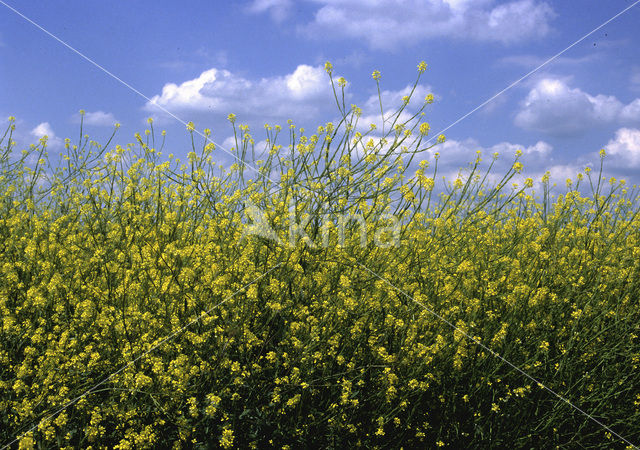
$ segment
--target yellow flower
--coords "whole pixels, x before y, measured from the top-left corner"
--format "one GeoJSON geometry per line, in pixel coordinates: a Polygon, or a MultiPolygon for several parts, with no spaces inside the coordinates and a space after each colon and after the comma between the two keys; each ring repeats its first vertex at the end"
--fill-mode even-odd
{"type": "Polygon", "coordinates": [[[381,78],[381,74],[380,71],[376,70],[372,72],[372,78],[377,81],[378,80],[381,78]]]}
{"type": "Polygon", "coordinates": [[[549,181],[550,173],[551,172],[547,171],[543,174],[542,178],[542,182],[544,183],[548,183],[549,181]]]}
{"type": "Polygon", "coordinates": [[[225,449],[234,447],[233,446],[234,439],[234,435],[233,431],[229,425],[225,425],[224,429],[223,427],[222,435],[220,439],[220,445],[225,449]]]}

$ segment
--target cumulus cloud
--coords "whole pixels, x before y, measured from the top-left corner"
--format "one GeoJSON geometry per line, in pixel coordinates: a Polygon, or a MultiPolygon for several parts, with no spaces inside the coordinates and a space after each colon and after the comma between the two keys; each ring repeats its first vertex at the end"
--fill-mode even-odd
{"type": "Polygon", "coordinates": [[[512,183],[517,183],[519,187],[523,187],[526,178],[532,178],[534,182],[533,187],[538,192],[542,186],[542,176],[549,170],[551,182],[563,187],[567,178],[575,179],[577,173],[582,171],[584,167],[577,161],[565,163],[556,162],[553,156],[553,147],[545,141],[540,141],[528,146],[510,142],[501,142],[488,146],[482,146],[473,137],[461,140],[449,139],[429,150],[421,159],[433,160],[434,153],[438,152],[440,156],[438,163],[438,181],[441,182],[442,176],[446,177],[446,183],[453,182],[457,177],[467,180],[469,164],[474,162],[479,150],[482,160],[478,172],[484,178],[486,171],[493,159],[492,154],[498,153],[498,159],[494,163],[493,167],[486,177],[485,184],[492,187],[498,183],[512,166],[516,152],[521,149],[522,155],[519,160],[525,165],[522,172],[514,176],[509,183],[509,189],[512,183]]]}
{"type": "MultiPolygon", "coordinates": [[[[99,110],[94,112],[86,112],[84,116],[83,122],[87,125],[100,126],[112,126],[117,122],[117,120],[112,113],[107,113],[99,110]]],[[[78,123],[80,122],[80,115],[76,114],[74,117],[74,121],[78,123]]]]}
{"type": "Polygon", "coordinates": [[[613,156],[614,162],[617,165],[623,165],[627,167],[636,168],[640,168],[640,129],[624,128],[616,130],[615,137],[606,144],[605,149],[610,156],[613,156]]]}
{"type": "Polygon", "coordinates": [[[635,121],[640,120],[640,98],[626,106],[615,97],[604,95],[591,95],[577,88],[570,88],[565,81],[554,78],[543,78],[531,89],[524,101],[520,104],[520,109],[515,118],[515,124],[519,127],[544,133],[554,136],[573,136],[578,135],[595,126],[608,123],[635,121]]]}
{"type": "Polygon", "coordinates": [[[523,146],[506,142],[502,142],[493,146],[489,149],[491,153],[496,152],[500,154],[512,155],[516,153],[516,151],[521,150],[525,158],[527,157],[539,159],[549,157],[552,151],[553,147],[549,144],[543,141],[539,141],[532,146],[523,146]]]}
{"type": "Polygon", "coordinates": [[[629,104],[622,108],[620,115],[620,119],[625,122],[640,121],[640,97],[629,104]]]}
{"type": "Polygon", "coordinates": [[[486,147],[481,146],[474,138],[469,138],[464,140],[447,140],[443,143],[429,150],[431,156],[436,152],[440,153],[444,163],[465,164],[474,160],[478,150],[482,152],[483,158],[488,158],[495,153],[499,154],[501,160],[508,160],[510,164],[514,155],[518,150],[522,151],[522,160],[537,163],[549,160],[553,149],[551,145],[543,141],[539,141],[532,145],[528,146],[507,142],[502,142],[486,147]]]}
{"type": "MultiPolygon", "coordinates": [[[[236,146],[236,137],[232,135],[226,137],[218,147],[230,152],[232,152],[236,150],[243,145],[241,140],[239,138],[236,146]]],[[[254,150],[257,157],[262,157],[270,147],[268,142],[265,140],[260,140],[255,142],[254,146],[254,150]]],[[[273,145],[273,143],[270,144],[273,145]]]]}
{"type": "MultiPolygon", "coordinates": [[[[427,95],[433,93],[432,89],[429,85],[417,84],[414,89],[413,84],[397,90],[385,90],[370,96],[362,103],[356,103],[362,112],[355,127],[356,131],[366,135],[361,146],[357,146],[352,150],[362,157],[364,153],[364,144],[372,139],[378,150],[383,153],[389,151],[393,140],[394,132],[391,126],[407,123],[408,128],[424,120],[419,117],[414,117],[424,103],[427,95]],[[405,106],[403,111],[398,115],[398,111],[404,104],[403,98],[410,96],[410,101],[405,106]],[[379,147],[381,140],[385,135],[387,143],[379,147]],[[381,100],[384,114],[384,128],[380,105],[381,100]],[[375,130],[371,130],[371,125],[375,125],[375,130]]],[[[414,138],[410,138],[404,145],[408,145],[414,138]]],[[[439,98],[434,93],[434,98],[439,98]]],[[[425,111],[429,110],[428,106],[425,111]]]]}
{"type": "MultiPolygon", "coordinates": [[[[485,168],[494,151],[500,155],[487,179],[488,184],[497,182],[513,163],[513,156],[519,148],[524,153],[520,159],[524,166],[523,172],[514,177],[512,181],[522,185],[526,177],[534,179],[534,190],[539,191],[542,186],[541,179],[548,170],[551,184],[556,184],[560,189],[564,189],[566,180],[571,179],[575,185],[578,173],[584,173],[585,166],[597,167],[601,159],[597,150],[565,161],[555,160],[552,146],[544,141],[539,141],[527,147],[509,142],[503,142],[484,147],[472,138],[463,140],[448,140],[428,151],[427,155],[429,160],[437,150],[440,154],[439,166],[442,170],[439,175],[445,175],[449,182],[457,177],[460,169],[473,160],[477,151],[481,150],[485,168]]],[[[604,147],[607,153],[604,173],[605,177],[614,176],[620,179],[624,178],[629,181],[638,182],[637,173],[640,166],[640,128],[620,128],[604,147]]],[[[589,192],[588,186],[584,192],[589,192]]]]}
{"type": "Polygon", "coordinates": [[[56,148],[62,146],[62,139],[57,136],[51,126],[48,122],[42,122],[30,131],[31,136],[39,139],[44,136],[48,136],[47,144],[49,148],[56,148]]]}
{"type": "MultiPolygon", "coordinates": [[[[522,183],[526,177],[541,176],[549,166],[555,167],[552,155],[553,146],[543,141],[539,141],[534,144],[527,146],[509,142],[502,142],[489,146],[482,146],[473,137],[461,140],[448,139],[443,143],[434,146],[418,154],[414,160],[412,170],[417,168],[417,164],[422,160],[430,161],[432,169],[436,153],[439,153],[437,181],[441,182],[443,175],[448,183],[460,176],[465,179],[469,172],[469,167],[476,161],[477,151],[481,152],[482,161],[476,174],[482,174],[483,178],[493,159],[493,154],[498,152],[498,160],[493,163],[493,167],[485,180],[488,185],[496,184],[512,166],[516,152],[521,149],[522,155],[519,160],[524,163],[525,171],[513,180],[522,183]]],[[[373,142],[377,142],[375,136],[373,142]]],[[[357,154],[363,154],[359,150],[357,154]]]]}
{"type": "MultiPolygon", "coordinates": [[[[548,172],[550,184],[555,184],[560,187],[565,188],[567,179],[571,179],[574,187],[577,182],[577,177],[578,173],[584,173],[584,166],[582,166],[576,162],[563,164],[555,164],[548,167],[543,171],[540,171],[527,175],[534,180],[534,189],[539,190],[542,188],[542,177],[548,172]]],[[[584,185],[583,184],[581,191],[585,192],[589,192],[588,190],[583,191],[584,185]]]]}
{"type": "Polygon", "coordinates": [[[165,84],[160,95],[155,95],[145,106],[147,111],[160,112],[156,105],[174,113],[187,112],[211,112],[225,116],[232,113],[246,117],[261,117],[268,121],[294,117],[306,119],[314,117],[324,108],[335,108],[330,81],[322,66],[317,67],[301,64],[289,75],[250,80],[229,71],[213,68],[201,73],[197,78],[179,84],[171,83],[165,84]]]}
{"type": "Polygon", "coordinates": [[[555,17],[555,13],[547,3],[531,0],[516,0],[496,5],[490,0],[345,0],[314,0],[320,7],[315,13],[312,22],[299,26],[299,31],[307,36],[326,37],[348,37],[363,40],[374,48],[390,50],[401,45],[409,45],[432,38],[442,37],[458,39],[471,39],[483,41],[492,41],[507,44],[545,36],[550,30],[549,22],[555,17]]]}
{"type": "Polygon", "coordinates": [[[35,136],[36,137],[41,137],[46,135],[50,138],[54,138],[55,134],[51,126],[48,122],[43,122],[38,125],[34,128],[32,129],[31,134],[35,136]]]}
{"type": "MultiPolygon", "coordinates": [[[[397,111],[403,105],[403,97],[410,95],[414,85],[408,85],[400,90],[384,90],[380,92],[380,97],[376,94],[369,97],[361,107],[362,111],[362,115],[358,122],[358,127],[360,131],[369,129],[371,124],[375,124],[377,128],[381,130],[382,126],[382,119],[380,111],[380,99],[382,102],[383,110],[385,117],[386,128],[388,129],[390,121],[397,111]]],[[[419,84],[416,87],[406,108],[397,119],[397,123],[402,123],[410,119],[424,102],[426,95],[433,93],[432,88],[428,85],[419,84]]]]}

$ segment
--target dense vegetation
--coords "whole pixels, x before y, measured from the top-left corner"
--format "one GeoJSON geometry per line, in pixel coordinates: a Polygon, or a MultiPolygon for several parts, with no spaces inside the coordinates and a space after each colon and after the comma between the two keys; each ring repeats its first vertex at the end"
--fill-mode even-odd
{"type": "Polygon", "coordinates": [[[113,147],[82,139],[76,146],[68,142],[61,164],[50,164],[44,138],[16,159],[11,125],[3,137],[0,196],[0,445],[17,439],[22,447],[204,448],[399,447],[615,447],[640,442],[640,226],[638,196],[621,182],[581,173],[563,194],[551,198],[548,175],[542,180],[540,196],[533,193],[533,180],[509,186],[522,169],[518,156],[502,179],[490,187],[479,155],[460,178],[436,192],[437,160],[418,162],[428,145],[429,126],[421,121],[423,109],[405,119],[408,97],[381,129],[361,132],[358,107],[346,108],[340,78],[335,98],[343,120],[323,125],[310,137],[290,123],[288,148],[276,144],[282,128],[267,126],[267,149],[256,149],[248,128],[229,116],[237,137],[234,153],[240,161],[225,169],[215,164],[217,148],[188,125],[194,147],[185,164],[171,155],[165,162],[153,125],[134,144],[113,147]],[[588,181],[591,195],[579,193],[588,181]]]}

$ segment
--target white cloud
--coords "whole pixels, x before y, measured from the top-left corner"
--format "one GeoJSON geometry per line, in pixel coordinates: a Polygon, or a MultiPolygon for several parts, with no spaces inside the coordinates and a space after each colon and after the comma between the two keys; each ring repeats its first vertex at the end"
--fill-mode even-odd
{"type": "Polygon", "coordinates": [[[53,130],[48,122],[43,122],[38,125],[34,128],[32,129],[31,134],[35,136],[36,137],[41,137],[45,135],[46,135],[50,138],[54,137],[55,135],[54,131],[53,130]]]}
{"type": "Polygon", "coordinates": [[[613,157],[615,165],[623,165],[627,167],[634,168],[640,167],[640,129],[622,128],[616,131],[615,137],[606,144],[605,149],[609,155],[613,157]]]}
{"type": "Polygon", "coordinates": [[[315,67],[303,64],[298,66],[293,72],[284,76],[277,76],[255,80],[250,80],[226,70],[211,69],[201,73],[197,78],[179,84],[169,83],[164,86],[160,95],[156,95],[144,106],[147,111],[159,112],[158,105],[174,113],[212,112],[226,117],[230,113],[246,117],[258,117],[266,121],[293,117],[305,119],[316,117],[320,111],[328,108],[335,109],[335,103],[329,79],[322,66],[315,67]]]}
{"type": "MultiPolygon", "coordinates": [[[[236,138],[231,134],[219,142],[216,148],[230,156],[234,155],[238,156],[238,148],[242,148],[243,143],[239,137],[238,141],[238,145],[236,145],[236,138]]],[[[255,155],[258,159],[265,156],[268,149],[270,149],[273,143],[267,143],[266,139],[255,141],[254,148],[255,155]]],[[[230,157],[232,162],[239,162],[234,157],[230,157]]],[[[250,159],[246,162],[250,165],[254,166],[250,159]]],[[[248,150],[250,156],[251,147],[248,143],[248,150]]],[[[282,142],[280,144],[284,145],[282,142]]]]}
{"type": "Polygon", "coordinates": [[[542,189],[542,178],[545,174],[545,172],[549,172],[550,185],[556,184],[559,188],[565,188],[567,179],[571,179],[574,187],[578,181],[577,176],[578,173],[584,173],[584,167],[580,165],[577,163],[559,164],[552,165],[539,172],[528,174],[534,181],[534,185],[533,188],[538,191],[542,189]]]}
{"type": "MultiPolygon", "coordinates": [[[[100,110],[93,112],[86,112],[84,116],[83,122],[87,125],[100,126],[112,126],[117,122],[117,120],[112,113],[106,113],[100,110]]],[[[74,116],[74,121],[80,123],[80,118],[79,113],[74,116]]]]}
{"type": "MultiPolygon", "coordinates": [[[[432,94],[431,86],[418,84],[415,88],[405,109],[396,117],[398,110],[403,106],[403,97],[410,95],[414,85],[408,85],[398,90],[382,90],[379,97],[377,93],[368,97],[364,103],[357,103],[362,112],[356,124],[356,131],[366,135],[362,142],[364,146],[371,138],[381,154],[389,151],[395,133],[391,128],[392,123],[396,125],[407,123],[408,128],[412,127],[418,121],[426,121],[417,117],[410,121],[424,103],[427,94],[432,94]],[[383,136],[382,118],[380,108],[381,99],[385,123],[383,136]],[[379,148],[380,141],[385,136],[388,143],[379,148]],[[375,125],[375,130],[371,130],[371,125],[375,125]]],[[[359,145],[353,149],[359,155],[364,155],[364,147],[359,145]]],[[[402,145],[406,145],[415,138],[410,138],[402,145]]],[[[435,99],[439,97],[434,94],[435,99]]]]}
{"type": "Polygon", "coordinates": [[[532,88],[528,94],[515,118],[515,124],[521,128],[533,130],[555,136],[568,136],[577,135],[593,127],[604,123],[621,122],[640,120],[640,98],[626,106],[615,97],[600,94],[593,96],[577,88],[570,88],[565,81],[555,78],[543,78],[532,88]]]}
{"type": "Polygon", "coordinates": [[[54,149],[62,146],[62,139],[57,136],[51,126],[48,122],[43,122],[38,125],[30,131],[31,136],[39,139],[46,135],[48,139],[47,142],[47,146],[54,149]]]}
{"type": "MultiPolygon", "coordinates": [[[[489,183],[496,183],[513,163],[513,156],[516,150],[520,149],[524,152],[520,159],[524,166],[523,172],[514,177],[512,181],[521,185],[526,177],[534,179],[534,189],[539,192],[542,187],[541,179],[548,170],[551,184],[556,184],[559,192],[563,191],[567,179],[572,179],[575,187],[578,173],[583,173],[586,166],[595,167],[599,165],[600,158],[597,150],[563,162],[555,161],[552,146],[542,140],[530,146],[522,146],[507,142],[503,142],[483,148],[473,138],[461,141],[450,140],[430,150],[431,155],[434,151],[440,152],[443,172],[447,174],[447,178],[456,176],[457,168],[470,161],[477,150],[481,150],[483,159],[488,162],[495,151],[501,155],[487,179],[489,183]]],[[[614,176],[620,179],[624,178],[637,180],[636,172],[640,165],[640,129],[628,128],[620,128],[604,147],[608,153],[604,163],[606,176],[614,176]]],[[[588,185],[582,184],[583,192],[590,192],[588,185]]]]}
{"type": "MultiPolygon", "coordinates": [[[[382,128],[382,119],[380,109],[380,100],[382,100],[383,111],[385,115],[385,122],[392,118],[403,103],[403,97],[409,96],[414,85],[408,85],[400,90],[384,90],[380,92],[380,97],[376,94],[369,97],[362,106],[362,115],[359,119],[358,124],[358,128],[360,131],[369,129],[371,124],[375,124],[380,132],[382,128]]],[[[419,84],[416,87],[406,108],[397,119],[397,123],[402,123],[410,119],[424,102],[426,95],[432,93],[432,88],[428,85],[423,85],[419,84]]],[[[391,124],[387,122],[385,132],[391,124]]]]}
{"type": "Polygon", "coordinates": [[[234,136],[228,136],[228,137],[224,139],[221,145],[222,148],[226,150],[231,151],[232,148],[236,148],[236,140],[234,136]]]}
{"type": "Polygon", "coordinates": [[[421,160],[429,160],[431,169],[426,172],[431,175],[434,164],[435,152],[439,153],[438,165],[437,182],[442,182],[443,175],[447,183],[452,182],[460,176],[465,181],[469,173],[470,165],[474,164],[479,150],[482,161],[475,173],[485,179],[485,186],[495,186],[512,166],[517,150],[522,150],[522,155],[519,160],[525,165],[522,174],[517,174],[511,182],[516,182],[522,184],[527,177],[540,178],[546,169],[560,166],[553,164],[552,151],[552,146],[544,141],[539,141],[529,147],[508,142],[501,142],[490,146],[484,147],[471,137],[463,140],[448,139],[444,143],[436,145],[432,148],[417,155],[414,162],[415,165],[421,160]],[[493,153],[498,153],[498,159],[494,162],[491,171],[487,174],[488,169],[493,160],[493,153]]]}
{"type": "Polygon", "coordinates": [[[471,162],[475,159],[477,150],[481,150],[483,159],[489,159],[494,153],[498,153],[500,160],[507,160],[511,162],[513,157],[518,150],[522,151],[522,160],[537,164],[542,161],[548,161],[553,149],[551,145],[543,141],[539,141],[534,144],[529,146],[525,146],[508,142],[501,142],[488,147],[482,147],[475,139],[469,138],[461,141],[449,139],[443,143],[432,148],[429,152],[432,156],[435,152],[439,152],[445,163],[464,164],[471,162]]]}
{"type": "Polygon", "coordinates": [[[284,78],[287,87],[294,99],[302,100],[322,95],[323,92],[327,92],[329,84],[326,73],[317,67],[313,67],[306,65],[300,65],[292,74],[288,75],[284,78]]]}
{"type": "Polygon", "coordinates": [[[299,31],[307,36],[330,37],[349,37],[365,40],[372,48],[392,49],[402,45],[410,45],[430,38],[441,37],[500,42],[506,44],[544,36],[550,31],[549,22],[555,15],[550,6],[546,3],[533,0],[517,0],[493,6],[491,0],[385,0],[313,0],[321,5],[315,14],[313,21],[300,27],[299,31]]]}
{"type": "Polygon", "coordinates": [[[442,176],[446,177],[446,182],[453,182],[459,175],[463,180],[467,180],[469,163],[473,163],[477,155],[477,150],[481,152],[482,161],[476,173],[484,177],[495,152],[499,154],[498,158],[490,172],[486,175],[485,185],[494,188],[512,166],[517,149],[523,151],[520,160],[524,166],[523,171],[512,178],[508,183],[507,190],[512,189],[512,183],[517,183],[519,187],[523,187],[526,178],[532,178],[534,182],[533,189],[537,192],[541,191],[542,184],[541,179],[545,172],[549,170],[551,183],[563,187],[567,178],[576,179],[576,174],[583,169],[578,162],[560,163],[554,162],[551,145],[543,141],[539,141],[532,145],[526,146],[508,142],[501,142],[490,146],[482,147],[474,138],[456,140],[450,139],[428,151],[418,159],[429,159],[433,164],[433,156],[436,151],[441,155],[438,164],[438,181],[442,180],[442,176]]]}
{"type": "Polygon", "coordinates": [[[497,152],[502,155],[514,155],[516,151],[521,150],[524,157],[539,158],[545,158],[549,156],[553,148],[551,145],[543,141],[538,141],[536,144],[526,147],[519,145],[506,142],[503,142],[496,144],[489,148],[489,152],[492,153],[497,152]]]}
{"type": "Polygon", "coordinates": [[[626,106],[621,110],[620,115],[621,120],[629,122],[636,121],[640,121],[640,97],[626,106]]]}

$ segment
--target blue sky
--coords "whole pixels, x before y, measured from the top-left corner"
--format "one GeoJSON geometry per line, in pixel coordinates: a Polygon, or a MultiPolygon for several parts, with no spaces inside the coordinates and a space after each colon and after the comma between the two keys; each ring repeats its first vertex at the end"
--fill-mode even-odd
{"type": "MultiPolygon", "coordinates": [[[[46,133],[50,139],[50,154],[61,152],[64,137],[78,138],[78,110],[87,110],[85,131],[94,139],[104,143],[116,121],[122,124],[115,143],[134,142],[133,134],[145,130],[147,117],[154,116],[156,128],[168,130],[168,152],[185,157],[191,143],[183,125],[7,8],[6,3],[186,122],[193,121],[198,129],[212,128],[214,141],[229,149],[232,130],[225,117],[234,112],[239,123],[249,124],[256,141],[264,139],[263,123],[286,125],[287,118],[310,130],[339,116],[323,67],[326,60],[333,62],[334,75],[347,78],[347,101],[363,108],[363,119],[378,120],[376,85],[370,74],[379,69],[387,109],[396,108],[417,74],[416,65],[423,60],[429,64],[416,93],[418,104],[428,92],[437,98],[425,115],[434,135],[635,2],[628,0],[538,1],[446,0],[256,0],[225,2],[194,1],[185,3],[64,1],[60,2],[1,0],[0,5],[0,117],[17,117],[17,140],[22,149],[46,133]]],[[[516,149],[524,150],[525,175],[539,178],[548,169],[560,186],[588,164],[599,165],[598,150],[607,149],[606,174],[640,184],[640,26],[640,3],[445,132],[447,143],[438,146],[444,175],[452,176],[481,150],[488,161],[495,150],[502,155],[498,170],[507,168],[516,149]]],[[[219,151],[220,161],[228,161],[228,155],[219,151]]]]}

